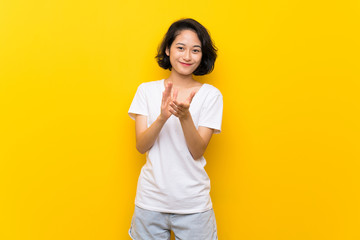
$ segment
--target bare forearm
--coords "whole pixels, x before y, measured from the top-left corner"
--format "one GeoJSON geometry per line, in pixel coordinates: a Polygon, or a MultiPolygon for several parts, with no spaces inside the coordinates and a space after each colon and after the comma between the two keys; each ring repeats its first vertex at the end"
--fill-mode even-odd
{"type": "Polygon", "coordinates": [[[180,121],[184,134],[187,145],[189,150],[191,154],[194,159],[198,159],[203,156],[207,146],[197,130],[194,124],[190,114],[185,118],[180,119],[180,121]]]}
{"type": "Polygon", "coordinates": [[[171,95],[172,83],[168,83],[165,87],[165,91],[163,93],[161,105],[161,112],[157,119],[152,123],[150,127],[147,127],[147,120],[144,116],[138,115],[136,119],[136,147],[138,151],[142,154],[148,151],[153,145],[158,137],[161,130],[164,125],[169,117],[171,116],[171,112],[169,110],[169,104],[172,99],[171,95]]]}
{"type": "Polygon", "coordinates": [[[138,151],[142,154],[146,152],[152,147],[160,132],[166,121],[159,116],[152,124],[152,125],[143,132],[138,135],[136,139],[136,147],[138,151]]]}

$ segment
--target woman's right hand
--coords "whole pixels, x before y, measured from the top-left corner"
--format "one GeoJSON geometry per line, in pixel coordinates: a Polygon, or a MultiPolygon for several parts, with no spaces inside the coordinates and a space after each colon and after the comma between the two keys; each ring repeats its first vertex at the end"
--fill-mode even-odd
{"type": "Polygon", "coordinates": [[[167,85],[166,83],[165,89],[163,93],[161,107],[161,111],[160,118],[164,120],[165,121],[173,114],[170,112],[171,106],[170,108],[170,104],[172,100],[171,93],[173,85],[170,81],[167,85]]]}
{"type": "Polygon", "coordinates": [[[172,98],[177,95],[177,91],[178,90],[174,89],[173,97],[171,95],[173,84],[169,83],[165,85],[165,90],[163,93],[161,107],[161,112],[157,119],[148,127],[147,122],[147,116],[137,114],[135,118],[136,132],[136,147],[138,151],[142,154],[150,150],[159,135],[160,132],[167,120],[172,114],[169,110],[170,110],[170,103],[174,100],[172,98]]]}

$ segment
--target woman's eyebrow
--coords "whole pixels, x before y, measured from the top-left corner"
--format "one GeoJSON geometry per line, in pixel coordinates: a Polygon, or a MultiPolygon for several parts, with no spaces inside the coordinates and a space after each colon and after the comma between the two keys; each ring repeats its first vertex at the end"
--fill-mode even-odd
{"type": "MultiPolygon", "coordinates": [[[[181,43],[177,43],[174,45],[184,45],[185,47],[185,44],[181,43]]],[[[193,45],[193,47],[197,47],[201,48],[201,46],[199,45],[193,45]]]]}

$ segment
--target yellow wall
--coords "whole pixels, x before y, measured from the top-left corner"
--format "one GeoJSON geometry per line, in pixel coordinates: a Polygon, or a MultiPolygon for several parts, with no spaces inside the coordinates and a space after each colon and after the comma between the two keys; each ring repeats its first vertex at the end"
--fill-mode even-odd
{"type": "Polygon", "coordinates": [[[137,178],[145,157],[136,152],[134,144],[134,123],[126,114],[138,84],[167,77],[169,72],[159,68],[154,58],[158,44],[170,24],[181,17],[193,17],[208,28],[220,52],[213,74],[197,79],[215,85],[224,95],[223,133],[213,137],[206,155],[212,186],[211,192],[221,240],[360,240],[360,145],[360,98],[359,1],[269,1],[186,1],[131,1],[104,0],[100,1],[44,0],[30,1],[0,1],[0,223],[0,240],[100,240],[130,239],[127,233],[133,211],[137,178]]]}

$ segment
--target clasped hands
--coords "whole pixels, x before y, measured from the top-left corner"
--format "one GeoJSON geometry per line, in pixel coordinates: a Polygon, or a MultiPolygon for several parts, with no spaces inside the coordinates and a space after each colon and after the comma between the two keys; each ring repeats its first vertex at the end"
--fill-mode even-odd
{"type": "Polygon", "coordinates": [[[172,95],[171,97],[171,92],[173,85],[171,82],[166,85],[165,90],[163,93],[162,99],[161,110],[161,116],[166,120],[172,115],[176,116],[177,117],[181,120],[186,118],[191,115],[190,114],[189,110],[190,104],[192,100],[196,93],[195,91],[192,91],[189,96],[185,101],[181,103],[177,101],[178,90],[174,88],[174,90],[172,95]]]}

